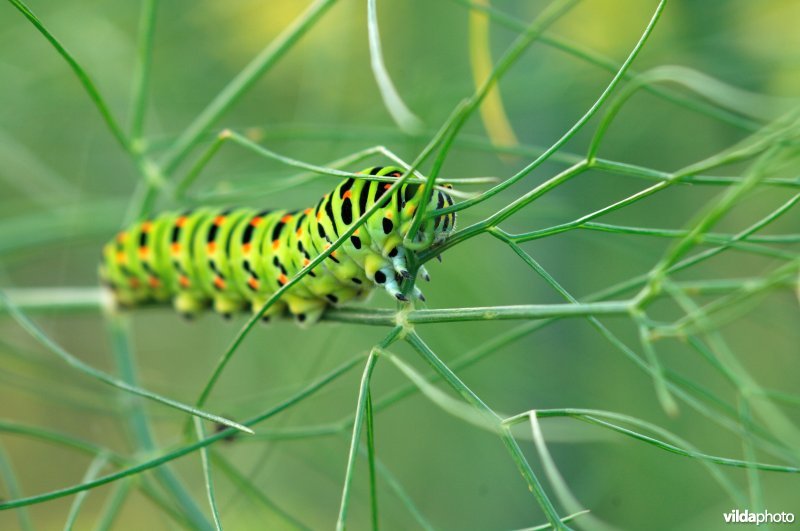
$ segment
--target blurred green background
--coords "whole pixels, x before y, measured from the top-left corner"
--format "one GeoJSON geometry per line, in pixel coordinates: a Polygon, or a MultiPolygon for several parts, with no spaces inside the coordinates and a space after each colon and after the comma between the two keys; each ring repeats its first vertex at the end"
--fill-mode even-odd
{"type": "MultiPolygon", "coordinates": [[[[120,227],[140,176],[129,156],[118,146],[67,64],[11,4],[2,3],[0,17],[0,285],[11,288],[95,286],[99,247],[120,227]]],[[[379,143],[411,161],[460,100],[474,91],[469,55],[468,9],[455,1],[378,1],[385,63],[407,105],[425,123],[425,132],[410,138],[397,129],[383,104],[370,66],[365,1],[340,0],[212,129],[231,128],[280,153],[318,165],[379,143]]],[[[533,409],[577,407],[622,412],[663,426],[708,454],[744,459],[743,439],[682,404],[677,418],[665,415],[650,380],[582,318],[562,320],[501,349],[458,375],[493,408],[508,415],[533,409]]],[[[442,529],[516,529],[543,523],[545,519],[497,437],[445,413],[419,394],[379,413],[375,421],[377,454],[432,526],[442,529]]],[[[716,529],[733,504],[701,463],[577,421],[542,420],[542,427],[560,472],[578,500],[597,517],[624,529],[716,529]]],[[[166,147],[250,59],[298,17],[307,2],[183,1],[158,3],[145,132],[148,152],[158,161],[166,147]]],[[[764,97],[777,109],[800,93],[800,4],[795,1],[712,0],[704,2],[672,0],[633,67],[640,72],[661,65],[682,65],[764,97]]],[[[69,369],[33,341],[11,319],[0,318],[0,401],[3,418],[73,435],[142,460],[181,444],[182,414],[149,403],[158,450],[148,453],[134,447],[128,425],[130,399],[69,369]]],[[[387,330],[362,325],[323,323],[308,329],[279,323],[253,330],[225,372],[206,409],[240,420],[263,411],[355,354],[369,350],[387,330]]],[[[273,502],[311,529],[333,528],[338,510],[349,442],[347,434],[280,441],[241,438],[216,447],[273,502]]],[[[550,146],[589,108],[612,78],[609,72],[542,43],[535,43],[499,83],[509,120],[522,146],[550,146]]],[[[90,74],[115,115],[126,127],[135,60],[139,1],[30,0],[30,7],[90,74]]],[[[749,135],[748,130],[641,91],[626,105],[601,146],[601,157],[670,172],[716,153],[749,135]]],[[[142,386],[191,404],[244,319],[225,322],[213,313],[189,324],[167,309],[146,309],[129,315],[142,386]]],[[[450,250],[429,268],[434,281],[423,286],[431,308],[558,303],[564,300],[502,243],[484,234],[450,250]]],[[[650,270],[671,244],[668,239],[574,230],[522,246],[578,299],[650,270]]],[[[799,397],[798,302],[791,289],[778,289],[744,310],[720,330],[745,368],[762,386],[799,397]]],[[[324,176],[302,185],[286,185],[296,171],[232,145],[223,148],[189,191],[197,201],[297,208],[309,205],[336,181],[324,176]]],[[[657,3],[636,0],[579,3],[548,32],[621,63],[641,35],[657,3]]],[[[624,176],[592,171],[558,188],[501,225],[508,232],[526,232],[569,221],[635,193],[652,183],[624,176]]],[[[79,483],[92,458],[57,445],[0,432],[0,442],[26,496],[79,483]]],[[[676,186],[601,220],[622,225],[678,229],[686,227],[723,187],[676,186]]],[[[442,176],[508,178],[535,158],[535,154],[500,155],[492,150],[479,115],[473,115],[448,157],[442,176]]],[[[51,338],[91,365],[116,373],[108,334],[100,312],[34,316],[51,338]]],[[[359,370],[259,427],[264,430],[327,424],[351,415],[356,403],[359,370]]],[[[513,327],[517,322],[423,325],[417,330],[446,363],[513,327]]],[[[223,523],[230,529],[284,529],[290,524],[214,471],[223,523]]],[[[736,416],[736,390],[682,341],[666,339],[655,344],[668,368],[712,390],[736,416]]],[[[731,250],[675,277],[678,281],[760,276],[781,261],[731,250]]],[[[714,230],[733,234],[769,213],[797,192],[797,188],[760,186],[714,230]]],[[[117,529],[173,529],[181,526],[134,488],[114,523],[117,529]]],[[[767,510],[800,512],[800,478],[795,474],[757,473],[767,510]]],[[[565,166],[551,161],[493,199],[459,214],[460,228],[483,219],[565,166]]],[[[419,526],[384,480],[379,480],[380,519],[385,529],[410,529],[419,526]]],[[[369,528],[369,491],[365,460],[359,460],[349,521],[352,529],[369,528]]],[[[61,529],[73,500],[69,496],[28,508],[36,529],[61,529]]],[[[199,456],[191,453],[173,467],[204,512],[206,502],[199,456]]],[[[75,528],[91,530],[114,489],[106,486],[90,491],[75,528]]],[[[493,0],[492,6],[527,24],[547,5],[540,1],[493,0]]],[[[408,382],[390,363],[378,363],[372,389],[376,399],[408,382]]],[[[641,356],[636,327],[625,317],[602,320],[641,356]]],[[[519,32],[492,22],[491,52],[497,59],[519,32]]],[[[596,117],[564,150],[583,154],[598,122],[596,117]]],[[[769,226],[766,233],[785,234],[798,229],[796,210],[769,226]]],[[[684,314],[672,303],[655,304],[650,317],[672,321],[684,314]]],[[[525,427],[518,438],[535,471],[543,470],[525,427]]],[[[749,484],[746,470],[724,469],[746,496],[749,484]]],[[[427,369],[410,348],[392,348],[421,372],[427,369]]],[[[0,512],[0,529],[18,528],[16,511],[0,512]]],[[[387,297],[378,293],[368,305],[393,309],[387,297]]],[[[718,175],[741,175],[743,165],[721,169],[718,175]]],[[[758,450],[755,460],[774,463],[779,458],[758,450]]],[[[783,409],[788,417],[800,422],[796,403],[783,409]]],[[[177,207],[164,195],[158,208],[177,207]]],[[[0,498],[13,499],[4,480],[0,498]]],[[[798,253],[797,243],[779,248],[798,253]]],[[[704,98],[676,89],[696,102],[704,98]]]]}

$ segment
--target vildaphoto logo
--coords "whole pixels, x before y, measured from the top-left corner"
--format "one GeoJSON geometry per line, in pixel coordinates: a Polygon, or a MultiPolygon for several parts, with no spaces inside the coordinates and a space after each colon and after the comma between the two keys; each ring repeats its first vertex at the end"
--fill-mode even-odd
{"type": "Polygon", "coordinates": [[[734,509],[729,512],[723,513],[724,523],[745,523],[758,525],[766,523],[792,523],[796,520],[794,513],[788,512],[781,512],[771,513],[766,510],[759,512],[752,512],[748,510],[741,511],[737,509],[734,509]]]}

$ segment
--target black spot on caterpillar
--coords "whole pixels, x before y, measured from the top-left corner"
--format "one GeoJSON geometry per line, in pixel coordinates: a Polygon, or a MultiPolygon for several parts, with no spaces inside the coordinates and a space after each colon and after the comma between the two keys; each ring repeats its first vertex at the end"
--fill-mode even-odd
{"type": "MultiPolygon", "coordinates": [[[[380,286],[396,299],[405,300],[397,283],[409,275],[405,261],[412,251],[401,245],[422,199],[423,187],[416,184],[403,184],[389,198],[383,197],[391,183],[348,178],[312,207],[301,211],[200,208],[181,213],[167,212],[129,227],[104,246],[100,271],[101,283],[109,288],[120,306],[128,307],[147,302],[172,302],[179,314],[192,317],[210,305],[223,316],[249,308],[257,312],[270,296],[300,270],[322,253],[368,209],[381,199],[384,203],[335,251],[286,292],[265,314],[266,318],[288,312],[302,322],[315,322],[326,307],[365,297],[373,287],[380,286]]],[[[420,240],[437,246],[448,238],[455,228],[455,213],[449,213],[426,221],[420,228],[420,240]]],[[[427,207],[428,211],[454,204],[452,197],[444,191],[435,191],[427,207]]],[[[404,172],[396,166],[364,169],[363,174],[398,177],[404,172]]],[[[421,293],[414,287],[415,297],[422,299],[421,293]]]]}

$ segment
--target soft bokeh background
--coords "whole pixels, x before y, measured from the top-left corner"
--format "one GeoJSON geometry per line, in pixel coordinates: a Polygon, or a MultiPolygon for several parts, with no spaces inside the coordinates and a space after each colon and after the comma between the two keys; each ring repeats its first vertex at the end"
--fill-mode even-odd
{"type": "MultiPolygon", "coordinates": [[[[11,5],[2,3],[0,17],[0,285],[13,288],[94,286],[99,247],[119,227],[139,177],[63,60],[11,5]]],[[[410,161],[430,137],[404,138],[386,111],[370,69],[364,0],[341,0],[215,127],[242,131],[274,150],[317,165],[381,142],[410,161]]],[[[509,415],[535,408],[584,407],[621,412],[660,424],[710,454],[742,458],[742,440],[684,406],[674,419],[660,409],[650,380],[583,319],[563,320],[506,347],[459,375],[493,408],[509,415]]],[[[432,525],[444,529],[514,529],[545,521],[498,438],[450,416],[418,395],[380,413],[376,420],[378,454],[432,525]]],[[[722,513],[734,507],[701,464],[575,421],[543,421],[555,461],[577,498],[598,517],[627,529],[710,529],[722,527],[722,513]]],[[[146,133],[156,157],[248,61],[301,13],[307,2],[183,0],[159,5],[146,133]]],[[[698,2],[672,0],[634,67],[640,71],[666,63],[687,66],[749,91],[787,99],[800,93],[800,4],[794,1],[717,0],[698,2]]],[[[124,397],[66,368],[5,317],[0,317],[0,401],[3,418],[66,432],[133,456],[124,397]]],[[[433,131],[473,88],[468,52],[468,10],[451,0],[379,1],[385,62],[407,104],[433,131]]],[[[324,323],[307,330],[281,323],[253,330],[224,375],[207,408],[240,419],[263,410],[383,337],[384,328],[324,323]]],[[[337,513],[349,443],[345,436],[276,441],[240,439],[220,449],[264,494],[312,529],[332,528],[337,513]]],[[[587,110],[610,80],[610,73],[544,45],[535,43],[502,81],[501,88],[507,113],[521,144],[549,146],[587,110]]],[[[135,56],[138,1],[30,0],[30,6],[91,74],[116,115],[126,122],[135,56]]],[[[745,131],[642,92],[627,105],[602,146],[602,157],[670,171],[717,152],[747,135],[745,131]]],[[[244,318],[228,323],[211,314],[189,324],[167,309],[136,312],[130,318],[142,386],[191,403],[244,318]]],[[[501,243],[485,234],[457,247],[429,267],[434,281],[424,287],[431,308],[562,302],[559,296],[501,243]]],[[[578,298],[651,269],[669,244],[668,240],[590,232],[573,232],[523,245],[557,279],[578,298]]],[[[721,330],[746,368],[766,387],[797,395],[800,370],[797,300],[788,289],[771,294],[721,330]]],[[[323,177],[303,186],[283,186],[296,171],[227,145],[190,190],[194,196],[215,202],[290,207],[306,206],[336,182],[323,177]],[[243,199],[222,194],[250,185],[243,199]]],[[[640,36],[656,4],[650,0],[583,2],[556,24],[551,32],[621,62],[640,36]]],[[[644,188],[648,182],[591,172],[552,192],[502,225],[509,232],[529,231],[574,219],[644,188]]],[[[80,482],[91,459],[67,449],[18,436],[0,435],[26,496],[80,482]]],[[[683,185],[613,215],[606,221],[643,227],[682,228],[721,188],[683,185]]],[[[100,314],[36,315],[50,336],[91,365],[115,372],[109,339],[100,314]]],[[[347,416],[355,407],[359,370],[261,427],[273,429],[329,423],[347,416]]],[[[418,330],[445,362],[516,325],[508,322],[426,325],[418,330]]],[[[442,173],[449,177],[510,176],[533,159],[455,144],[442,173]]],[[[215,473],[223,521],[231,529],[280,529],[287,524],[215,473]]],[[[732,388],[680,341],[657,342],[664,364],[737,404],[732,388]]],[[[776,262],[742,253],[725,253],[679,279],[725,278],[757,275],[776,262]]],[[[733,233],[765,215],[795,193],[792,189],[764,187],[753,194],[718,229],[733,233]]],[[[118,529],[172,529],[178,526],[135,490],[115,522],[118,529]]],[[[800,513],[800,477],[761,473],[767,509],[800,513]]],[[[564,166],[546,164],[512,188],[460,216],[460,227],[485,217],[564,166]]],[[[379,485],[381,521],[386,529],[413,529],[417,524],[384,482],[379,485]]],[[[150,404],[159,448],[180,444],[181,415],[150,404]]],[[[60,529],[73,500],[68,497],[29,508],[36,529],[60,529]]],[[[350,522],[353,530],[369,527],[367,463],[359,462],[350,522]]],[[[199,456],[192,454],[174,465],[202,507],[206,506],[199,456]]],[[[91,528],[112,489],[104,487],[91,492],[78,519],[78,529],[91,528]]],[[[378,398],[406,382],[392,365],[379,362],[372,391],[378,398]]],[[[493,5],[526,22],[542,10],[544,2],[496,0],[493,5]]],[[[517,33],[494,23],[491,28],[492,53],[497,59],[517,33]]],[[[635,328],[627,319],[603,320],[639,352],[635,328]]],[[[596,125],[595,119],[566,149],[582,154],[596,125]]],[[[796,211],[768,228],[771,233],[797,232],[796,211]]],[[[536,470],[542,470],[523,428],[520,442],[536,470]]],[[[486,138],[477,114],[466,125],[465,134],[486,138]]],[[[0,529],[16,529],[16,514],[0,513],[0,529]]],[[[395,350],[419,370],[426,369],[409,348],[395,350]]],[[[654,317],[678,317],[672,305],[655,306],[654,317]]],[[[748,487],[744,470],[726,470],[741,488],[748,487]]],[[[369,303],[377,307],[394,307],[379,293],[369,303]]],[[[796,405],[785,413],[800,421],[796,405]]]]}

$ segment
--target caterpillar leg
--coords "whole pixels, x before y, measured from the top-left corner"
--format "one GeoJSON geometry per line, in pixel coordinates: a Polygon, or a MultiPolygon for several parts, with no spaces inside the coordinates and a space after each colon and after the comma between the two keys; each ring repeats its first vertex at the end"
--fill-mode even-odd
{"type": "Polygon", "coordinates": [[[386,291],[393,297],[401,301],[407,301],[408,299],[401,291],[393,270],[388,267],[383,267],[374,274],[375,282],[379,285],[383,286],[386,291]]]}
{"type": "MultiPolygon", "coordinates": [[[[280,300],[273,303],[261,317],[262,322],[267,323],[271,320],[271,317],[283,315],[286,311],[286,305],[280,300]]],[[[251,303],[251,310],[253,314],[258,313],[265,303],[267,299],[253,299],[251,303]]]]}
{"type": "Polygon", "coordinates": [[[302,326],[312,325],[320,319],[326,307],[326,303],[317,299],[309,299],[293,296],[295,297],[288,297],[286,301],[290,313],[294,315],[297,321],[302,326]]]}
{"type": "Polygon", "coordinates": [[[213,305],[214,311],[220,314],[223,318],[227,320],[231,318],[233,314],[244,309],[243,301],[219,295],[213,299],[213,305]]]}
{"type": "Polygon", "coordinates": [[[421,290],[420,291],[415,285],[413,289],[413,297],[423,302],[427,301],[421,290]]]}
{"type": "Polygon", "coordinates": [[[296,319],[298,324],[302,327],[307,327],[319,321],[323,314],[326,307],[325,305],[321,305],[321,306],[310,309],[305,312],[296,315],[296,319]]]}
{"type": "MultiPolygon", "coordinates": [[[[391,261],[392,266],[395,272],[404,278],[410,278],[411,274],[408,270],[405,254],[403,247],[399,246],[392,250],[388,256],[391,261]]],[[[429,282],[431,278],[426,268],[422,264],[418,270],[421,277],[429,282]]]]}
{"type": "Polygon", "coordinates": [[[123,310],[134,306],[138,301],[137,297],[130,292],[121,290],[117,288],[109,286],[107,289],[111,292],[111,299],[113,306],[113,308],[123,310]]]}
{"type": "Polygon", "coordinates": [[[202,312],[208,304],[208,301],[193,294],[185,291],[181,291],[173,298],[173,305],[176,311],[185,318],[190,319],[202,312]]]}
{"type": "Polygon", "coordinates": [[[418,270],[420,275],[424,280],[430,282],[431,278],[427,270],[424,266],[425,265],[421,265],[418,270]]]}
{"type": "Polygon", "coordinates": [[[401,247],[398,247],[393,250],[394,256],[390,255],[391,262],[393,268],[396,273],[404,278],[410,278],[410,274],[408,270],[405,255],[405,253],[401,247]]]}
{"type": "MultiPolygon", "coordinates": [[[[398,282],[393,278],[389,278],[383,285],[387,292],[396,299],[404,302],[410,300],[401,292],[398,282]]],[[[424,302],[427,300],[420,289],[414,286],[412,293],[412,296],[416,299],[424,302]]]]}

